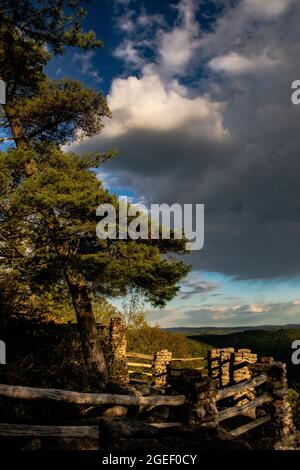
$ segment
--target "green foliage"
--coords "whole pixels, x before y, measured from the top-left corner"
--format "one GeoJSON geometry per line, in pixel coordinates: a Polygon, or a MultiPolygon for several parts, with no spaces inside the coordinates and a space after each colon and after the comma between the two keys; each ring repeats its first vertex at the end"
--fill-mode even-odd
{"type": "MultiPolygon", "coordinates": [[[[73,307],[68,296],[66,296],[63,303],[61,299],[55,298],[54,300],[50,292],[50,301],[48,296],[43,309],[44,315],[47,311],[46,319],[47,317],[47,321],[51,320],[57,323],[63,324],[68,323],[76,323],[76,318],[73,307]]],[[[93,310],[96,322],[99,324],[108,326],[111,318],[114,316],[118,315],[117,309],[106,299],[102,297],[96,298],[96,299],[91,296],[92,306],[93,304],[93,310]]]]}
{"type": "Polygon", "coordinates": [[[158,351],[165,349],[171,351],[174,357],[190,357],[205,356],[208,349],[209,349],[209,345],[191,340],[183,335],[179,334],[168,333],[160,329],[160,326],[151,326],[147,324],[139,328],[129,328],[127,332],[127,350],[147,354],[154,354],[158,351]]]}
{"type": "MultiPolygon", "coordinates": [[[[80,136],[91,136],[102,131],[103,119],[111,116],[103,94],[82,86],[79,82],[69,79],[51,81],[46,77],[44,68],[54,53],[63,53],[65,46],[75,46],[85,49],[92,49],[101,45],[92,32],[84,33],[80,25],[84,13],[78,0],[30,0],[16,1],[2,2],[0,8],[0,69],[5,71],[1,78],[8,82],[6,103],[0,125],[6,132],[17,148],[0,153],[0,268],[2,273],[14,273],[14,281],[21,285],[26,298],[25,312],[32,301],[36,311],[55,318],[60,308],[65,319],[71,319],[69,293],[78,320],[84,357],[91,383],[95,390],[101,390],[107,379],[105,360],[97,335],[93,304],[103,298],[123,295],[135,288],[151,303],[162,307],[177,294],[179,281],[190,269],[170,255],[185,252],[185,240],[158,241],[136,240],[99,240],[96,235],[96,208],[103,203],[110,203],[117,207],[117,199],[103,188],[95,173],[90,170],[112,154],[83,157],[64,153],[60,147],[80,136]],[[15,66],[19,58],[21,66],[15,66]]],[[[105,303],[106,311],[99,309],[106,316],[111,309],[105,303]]]]}
{"type": "Polygon", "coordinates": [[[106,102],[101,92],[86,88],[79,82],[73,79],[51,80],[45,78],[41,81],[38,81],[34,95],[17,96],[11,99],[7,104],[5,110],[7,115],[12,119],[16,116],[22,128],[22,132],[32,146],[35,142],[55,142],[56,145],[64,144],[72,140],[76,137],[79,130],[81,136],[91,136],[100,132],[103,126],[102,117],[112,117],[106,102]]]}
{"type": "MultiPolygon", "coordinates": [[[[97,47],[90,35],[84,36],[76,19],[78,2],[54,2],[49,0],[45,2],[21,1],[17,12],[15,1],[0,8],[0,50],[4,51],[12,45],[11,51],[18,57],[23,49],[29,51],[28,64],[14,75],[13,61],[8,89],[8,101],[5,107],[6,123],[13,135],[18,149],[0,154],[0,211],[1,219],[0,234],[3,240],[0,250],[2,268],[18,270],[21,279],[35,294],[40,295],[47,289],[66,288],[64,280],[65,266],[71,263],[87,282],[90,293],[93,297],[125,295],[129,289],[136,288],[154,305],[162,306],[174,297],[178,289],[178,283],[190,268],[175,260],[163,258],[160,254],[183,253],[185,240],[158,241],[107,240],[101,241],[96,237],[96,208],[103,203],[111,203],[117,207],[117,200],[104,189],[95,174],[89,168],[97,166],[113,154],[80,156],[64,153],[58,147],[79,135],[93,135],[103,128],[102,118],[111,116],[102,93],[85,88],[74,80],[49,81],[44,74],[44,67],[51,56],[50,50],[60,51],[67,45],[76,45],[80,47],[97,47]],[[50,23],[59,26],[61,34],[51,35],[50,23]],[[75,9],[75,16],[69,17],[65,12],[66,8],[75,9]],[[29,23],[31,30],[23,36],[19,31],[28,27],[29,23]]],[[[1,60],[7,59],[5,51],[1,60]]]]}
{"type": "Polygon", "coordinates": [[[0,271],[0,328],[12,322],[18,322],[21,320],[25,320],[29,322],[36,322],[45,323],[51,321],[58,323],[71,321],[75,322],[74,310],[69,296],[64,285],[58,285],[50,290],[42,290],[37,296],[26,282],[22,282],[18,271],[0,271]]]}
{"type": "Polygon", "coordinates": [[[94,109],[96,118],[102,112],[109,115],[105,101],[101,94],[94,93],[90,90],[83,91],[83,87],[77,82],[69,80],[55,83],[47,80],[44,69],[53,55],[51,51],[61,54],[66,46],[74,46],[84,49],[93,49],[102,45],[101,41],[97,40],[93,32],[83,32],[81,24],[85,14],[83,9],[78,7],[83,2],[58,0],[39,0],[35,1],[25,0],[2,0],[0,8],[0,62],[1,78],[7,83],[7,96],[6,119],[1,118],[1,126],[12,126],[14,119],[23,119],[23,124],[29,125],[28,119],[33,118],[34,130],[31,129],[37,139],[38,132],[37,107],[41,106],[43,122],[39,123],[43,135],[49,137],[49,129],[47,134],[45,126],[51,124],[50,129],[54,129],[54,122],[50,120],[50,103],[54,112],[58,105],[63,112],[62,101],[66,107],[64,115],[70,111],[70,102],[74,107],[73,116],[78,113],[78,108],[94,109]],[[95,109],[99,106],[98,113],[95,109]]]}
{"type": "MultiPolygon", "coordinates": [[[[21,281],[18,271],[0,271],[0,329],[13,322],[27,321],[29,326],[32,322],[42,323],[45,325],[50,322],[57,324],[76,323],[76,316],[74,310],[67,288],[63,282],[54,286],[50,289],[41,289],[35,292],[29,285],[21,281]]],[[[119,314],[118,310],[103,297],[95,298],[91,296],[95,318],[97,323],[109,325],[111,317],[119,314]]]]}
{"type": "Polygon", "coordinates": [[[18,32],[20,36],[31,39],[40,44],[46,44],[57,53],[63,53],[66,46],[76,46],[85,49],[91,49],[102,46],[102,41],[97,40],[93,31],[85,32],[82,31],[82,25],[86,12],[82,7],[82,3],[89,3],[78,0],[2,0],[0,12],[0,20],[3,25],[8,28],[18,32]]]}
{"type": "MultiPolygon", "coordinates": [[[[187,273],[189,268],[182,263],[170,258],[166,259],[161,257],[159,245],[142,240],[99,240],[96,236],[96,209],[100,204],[110,202],[117,207],[117,199],[106,191],[94,173],[83,167],[82,156],[64,153],[55,146],[43,145],[34,150],[12,150],[0,154],[0,176],[4,190],[0,196],[0,208],[2,220],[0,232],[3,241],[0,250],[2,268],[18,269],[22,278],[34,292],[41,294],[48,287],[64,286],[63,263],[76,256],[93,295],[110,296],[123,295],[134,286],[153,304],[162,306],[176,294],[179,280],[187,273]],[[32,175],[28,176],[26,169],[33,161],[35,169],[32,175]],[[51,223],[58,223],[54,234],[48,229],[51,223]],[[57,245],[63,248],[58,252],[57,245]]],[[[170,242],[169,255],[178,250],[178,240],[174,248],[170,242]]]]}
{"type": "Polygon", "coordinates": [[[287,364],[288,379],[290,384],[300,384],[300,367],[291,363],[291,356],[293,351],[291,347],[293,341],[300,338],[300,329],[292,328],[294,329],[280,329],[273,331],[259,330],[255,330],[240,332],[229,334],[219,334],[213,335],[213,334],[190,336],[192,339],[210,344],[216,347],[225,347],[248,348],[260,356],[272,356],[276,360],[284,362],[287,364]]]}
{"type": "Polygon", "coordinates": [[[110,117],[110,112],[102,93],[86,88],[79,82],[71,79],[52,81],[47,78],[44,69],[54,53],[62,53],[67,45],[89,50],[101,46],[102,42],[96,39],[94,32],[83,32],[82,23],[85,13],[78,1],[50,0],[31,0],[18,1],[11,0],[1,2],[0,11],[0,62],[1,78],[7,83],[7,103],[4,107],[5,115],[0,117],[0,125],[2,129],[6,128],[17,145],[26,140],[30,146],[42,140],[55,142],[57,146],[76,137],[79,128],[82,136],[94,135],[102,130],[102,117],[110,117]]]}
{"type": "MultiPolygon", "coordinates": [[[[80,339],[77,324],[52,321],[42,321],[38,317],[34,321],[29,316],[10,319],[6,324],[0,323],[0,337],[5,340],[9,337],[10,351],[10,359],[7,365],[1,369],[1,380],[5,383],[50,388],[60,388],[74,390],[89,391],[87,376],[80,345],[80,339]]],[[[147,354],[153,354],[159,350],[167,349],[172,351],[174,357],[195,357],[204,356],[208,348],[205,344],[194,342],[179,334],[174,335],[163,331],[158,326],[152,327],[144,323],[142,327],[138,323],[131,325],[126,333],[127,343],[127,350],[147,354]]],[[[102,310],[101,318],[106,324],[108,319],[113,313],[113,307],[105,302],[98,304],[99,317],[102,310]]],[[[104,342],[107,335],[102,333],[101,339],[104,350],[106,346],[104,342]]],[[[199,363],[189,363],[187,367],[198,367],[199,363]]]]}
{"type": "Polygon", "coordinates": [[[291,387],[288,391],[288,398],[292,409],[293,415],[293,420],[296,427],[298,430],[300,427],[300,397],[299,390],[300,386],[299,383],[297,387],[296,385],[296,389],[291,387]]]}
{"type": "Polygon", "coordinates": [[[293,410],[294,411],[299,409],[300,412],[300,399],[299,394],[296,390],[292,389],[288,389],[288,399],[290,403],[293,410]]]}
{"type": "Polygon", "coordinates": [[[1,78],[6,82],[7,101],[14,97],[20,96],[25,94],[29,96],[36,91],[38,84],[45,79],[44,68],[51,56],[44,46],[29,38],[20,35],[18,31],[3,22],[1,18],[1,7],[0,10],[0,62],[1,78]]]}

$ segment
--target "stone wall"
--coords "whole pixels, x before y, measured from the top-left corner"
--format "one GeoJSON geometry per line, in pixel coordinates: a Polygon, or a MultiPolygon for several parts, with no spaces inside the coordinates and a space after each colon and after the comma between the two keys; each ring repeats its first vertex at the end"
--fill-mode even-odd
{"type": "MultiPolygon", "coordinates": [[[[252,372],[247,364],[252,364],[257,362],[257,354],[253,354],[250,349],[240,349],[237,351],[232,353],[232,383],[235,384],[252,378],[252,372]]],[[[250,388],[234,395],[235,404],[242,405],[247,403],[255,398],[255,388],[250,388]]],[[[255,418],[256,414],[256,410],[254,409],[247,413],[250,417],[255,418]]]]}
{"type": "MultiPolygon", "coordinates": [[[[278,438],[290,436],[294,430],[292,411],[288,398],[288,389],[286,371],[286,364],[274,361],[273,357],[261,357],[259,363],[257,363],[257,355],[252,353],[250,349],[240,349],[236,351],[232,348],[225,348],[223,349],[213,349],[208,352],[208,373],[210,377],[218,382],[218,387],[222,388],[233,385],[243,381],[250,380],[253,376],[253,371],[260,372],[264,372],[268,375],[267,390],[270,393],[272,400],[269,406],[272,419],[272,425],[278,438]]],[[[255,399],[256,393],[254,388],[250,388],[234,395],[234,405],[243,405],[255,399]]],[[[256,409],[250,411],[251,418],[255,419],[256,415],[256,409]]]]}
{"type": "Polygon", "coordinates": [[[110,358],[109,356],[109,371],[110,381],[120,384],[126,384],[129,382],[129,378],[126,355],[126,347],[127,343],[126,338],[126,325],[122,317],[113,317],[111,320],[109,330],[110,358]]]}
{"type": "Polygon", "coordinates": [[[152,371],[154,379],[154,383],[156,387],[162,387],[166,386],[167,382],[168,371],[168,367],[170,363],[172,358],[172,354],[170,351],[166,350],[162,350],[157,352],[154,357],[154,363],[153,361],[152,371]]]}
{"type": "Polygon", "coordinates": [[[286,364],[276,361],[271,357],[262,357],[259,366],[259,370],[268,373],[268,390],[273,399],[270,406],[270,410],[271,412],[273,425],[278,438],[284,438],[290,436],[295,431],[291,406],[288,399],[288,387],[286,369],[286,364]]]}
{"type": "MultiPolygon", "coordinates": [[[[172,358],[172,353],[167,350],[158,351],[155,355],[152,367],[153,381],[155,386],[159,388],[170,387],[186,396],[186,424],[199,425],[209,427],[219,427],[217,402],[218,390],[249,380],[256,374],[263,372],[267,374],[268,380],[263,386],[272,398],[271,402],[258,409],[263,416],[267,413],[271,414],[271,423],[277,437],[282,438],[291,436],[294,431],[292,412],[288,399],[288,390],[285,363],[276,362],[270,357],[262,357],[257,363],[257,356],[248,349],[240,349],[236,351],[232,348],[216,349],[209,350],[207,358],[208,370],[208,377],[203,376],[201,372],[194,369],[184,369],[180,376],[172,377],[169,373],[169,368],[172,358]]],[[[126,356],[126,326],[122,317],[116,317],[111,320],[109,332],[111,352],[110,371],[110,381],[122,384],[128,384],[129,378],[126,356]]],[[[228,402],[229,407],[247,404],[256,397],[256,388],[250,388],[233,394],[233,401],[228,402]]],[[[256,409],[253,408],[246,413],[251,414],[251,418],[256,419],[256,409]]]]}
{"type": "Polygon", "coordinates": [[[217,379],[220,388],[230,385],[236,384],[243,380],[247,380],[251,378],[251,372],[246,363],[255,363],[257,360],[257,355],[252,353],[249,349],[240,349],[237,351],[230,347],[231,348],[213,349],[209,350],[207,359],[208,367],[208,373],[211,378],[217,379]]]}

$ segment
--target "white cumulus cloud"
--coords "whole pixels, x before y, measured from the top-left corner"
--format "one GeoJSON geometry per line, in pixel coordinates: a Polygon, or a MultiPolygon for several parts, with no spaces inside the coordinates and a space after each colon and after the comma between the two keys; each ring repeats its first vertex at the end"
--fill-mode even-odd
{"type": "Polygon", "coordinates": [[[293,1],[294,0],[244,0],[241,6],[241,9],[246,15],[267,18],[275,18],[285,13],[293,1]]]}
{"type": "Polygon", "coordinates": [[[277,64],[276,60],[269,58],[266,53],[258,56],[250,57],[244,56],[236,52],[230,52],[230,53],[216,57],[210,60],[209,67],[213,70],[219,72],[224,72],[230,74],[242,74],[250,72],[261,72],[269,69],[277,64]]]}
{"type": "Polygon", "coordinates": [[[145,75],[140,78],[133,76],[124,79],[120,78],[114,80],[108,100],[109,106],[113,114],[113,119],[102,133],[102,137],[113,137],[124,134],[133,129],[154,130],[162,132],[184,127],[186,126],[191,132],[195,132],[199,135],[209,135],[213,138],[221,138],[225,133],[222,122],[222,114],[223,104],[213,101],[207,96],[200,96],[193,98],[186,97],[186,89],[175,81],[166,86],[156,74],[145,75]]]}

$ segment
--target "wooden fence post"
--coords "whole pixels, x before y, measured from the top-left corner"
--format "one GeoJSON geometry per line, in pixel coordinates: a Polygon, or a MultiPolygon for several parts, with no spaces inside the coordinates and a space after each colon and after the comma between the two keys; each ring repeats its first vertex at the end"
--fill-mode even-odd
{"type": "Polygon", "coordinates": [[[167,383],[168,367],[170,363],[172,358],[172,354],[170,351],[166,350],[162,350],[157,352],[154,357],[153,368],[154,383],[156,387],[162,387],[166,386],[167,383]]]}

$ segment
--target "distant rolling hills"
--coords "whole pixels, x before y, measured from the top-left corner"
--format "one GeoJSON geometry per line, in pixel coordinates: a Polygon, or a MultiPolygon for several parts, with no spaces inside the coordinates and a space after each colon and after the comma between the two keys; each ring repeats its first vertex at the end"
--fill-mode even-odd
{"type": "Polygon", "coordinates": [[[291,361],[291,356],[294,350],[291,347],[293,340],[300,340],[300,325],[289,325],[279,326],[267,325],[269,326],[249,327],[244,327],[214,328],[210,327],[188,328],[169,328],[168,331],[184,334],[193,340],[220,348],[225,347],[248,348],[260,356],[272,356],[275,360],[284,361],[287,365],[288,377],[290,385],[296,384],[300,389],[300,365],[294,365],[291,361]]]}
{"type": "Polygon", "coordinates": [[[212,326],[204,327],[176,327],[164,328],[165,331],[184,334],[189,335],[217,334],[221,335],[233,333],[237,332],[257,330],[269,331],[287,329],[300,329],[300,324],[287,324],[285,325],[266,325],[256,326],[218,327],[210,327],[212,326]]]}

